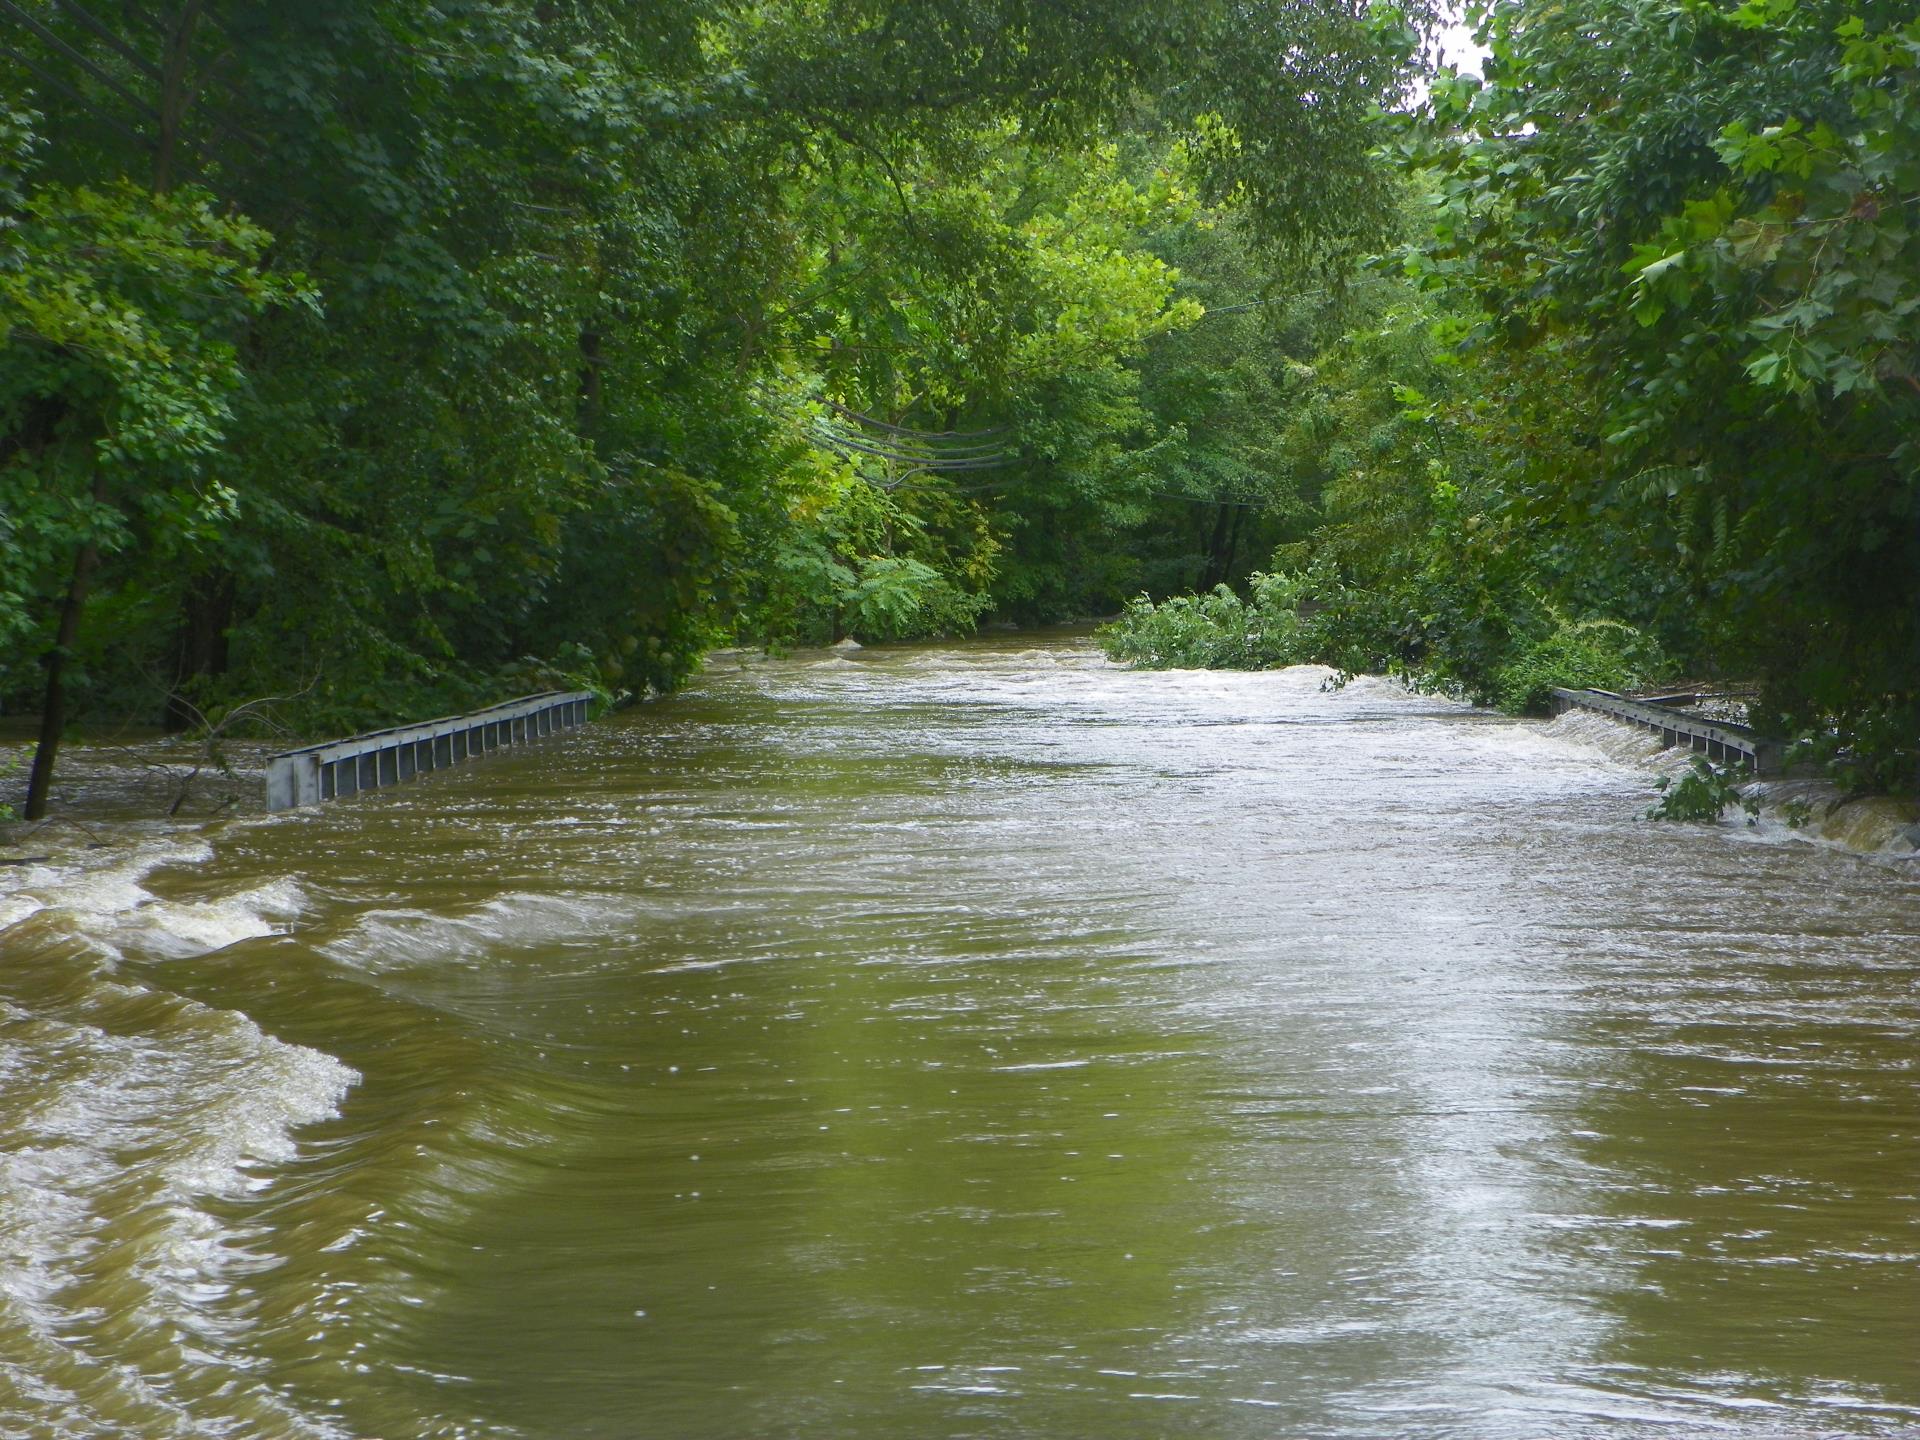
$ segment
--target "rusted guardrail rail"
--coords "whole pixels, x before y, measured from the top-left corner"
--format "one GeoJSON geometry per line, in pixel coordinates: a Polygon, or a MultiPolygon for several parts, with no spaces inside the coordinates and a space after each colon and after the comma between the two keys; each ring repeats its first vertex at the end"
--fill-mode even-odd
{"type": "MultiPolygon", "coordinates": [[[[1578,708],[1605,714],[1660,734],[1663,744],[1671,748],[1684,744],[1720,763],[1746,764],[1756,775],[1777,774],[1783,766],[1784,742],[1762,736],[1746,725],[1703,720],[1651,701],[1633,701],[1606,691],[1556,688],[1553,693],[1554,715],[1578,708]]],[[[1662,697],[1690,703],[1694,696],[1662,697]]]]}
{"type": "Polygon", "coordinates": [[[327,801],[398,784],[434,770],[449,768],[490,753],[575,728],[586,723],[592,694],[585,691],[553,692],[527,696],[476,712],[372,732],[270,755],[267,762],[267,808],[271,812],[327,801]]]}

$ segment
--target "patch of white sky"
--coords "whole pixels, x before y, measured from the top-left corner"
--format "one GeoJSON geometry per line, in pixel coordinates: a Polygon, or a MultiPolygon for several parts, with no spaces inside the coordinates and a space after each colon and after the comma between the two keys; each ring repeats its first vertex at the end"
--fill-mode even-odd
{"type": "Polygon", "coordinates": [[[1472,26],[1453,9],[1449,8],[1434,35],[1427,62],[1430,68],[1423,74],[1415,77],[1402,107],[1414,110],[1425,104],[1428,92],[1427,77],[1443,67],[1452,66],[1461,73],[1481,76],[1487,51],[1474,40],[1472,26]]]}
{"type": "Polygon", "coordinates": [[[1480,75],[1487,51],[1474,40],[1472,26],[1454,12],[1448,16],[1436,37],[1440,63],[1452,65],[1462,72],[1480,75]]]}

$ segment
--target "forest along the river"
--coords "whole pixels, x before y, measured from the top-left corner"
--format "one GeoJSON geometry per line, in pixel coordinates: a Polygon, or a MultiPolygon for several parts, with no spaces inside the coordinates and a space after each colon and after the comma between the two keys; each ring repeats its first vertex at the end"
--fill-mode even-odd
{"type": "Polygon", "coordinates": [[[1126,674],[1068,636],[714,662],[690,690],[553,742],[360,801],[203,827],[114,826],[111,843],[0,877],[0,1430],[55,1436],[597,1437],[1893,1435],[1920,1428],[1920,876],[1762,829],[1647,824],[1648,776],[1556,725],[1506,719],[1366,678],[1333,690],[1324,671],[1126,674]]]}

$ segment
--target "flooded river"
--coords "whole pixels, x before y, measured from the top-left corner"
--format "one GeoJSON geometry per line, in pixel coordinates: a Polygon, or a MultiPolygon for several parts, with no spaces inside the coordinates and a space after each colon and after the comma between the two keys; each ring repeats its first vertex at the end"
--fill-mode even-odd
{"type": "Polygon", "coordinates": [[[1367,680],[1329,694],[1319,672],[1126,674],[1079,639],[1008,639],[715,666],[687,692],[555,741],[358,802],[197,827],[114,827],[111,845],[0,872],[0,1434],[40,1437],[539,1437],[544,1440],[748,1440],[752,1437],[1513,1437],[1920,1435],[1920,874],[1766,832],[1647,824],[1648,774],[1547,725],[1506,720],[1367,680]]]}

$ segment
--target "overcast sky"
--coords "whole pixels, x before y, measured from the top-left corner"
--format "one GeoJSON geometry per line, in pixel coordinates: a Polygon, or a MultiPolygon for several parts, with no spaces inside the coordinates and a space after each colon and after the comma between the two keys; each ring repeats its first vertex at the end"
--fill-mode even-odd
{"type": "Polygon", "coordinates": [[[1440,45],[1443,61],[1454,64],[1462,70],[1477,74],[1481,73],[1481,60],[1485,53],[1472,39],[1471,27],[1463,22],[1454,22],[1443,27],[1440,38],[1440,45]]]}

